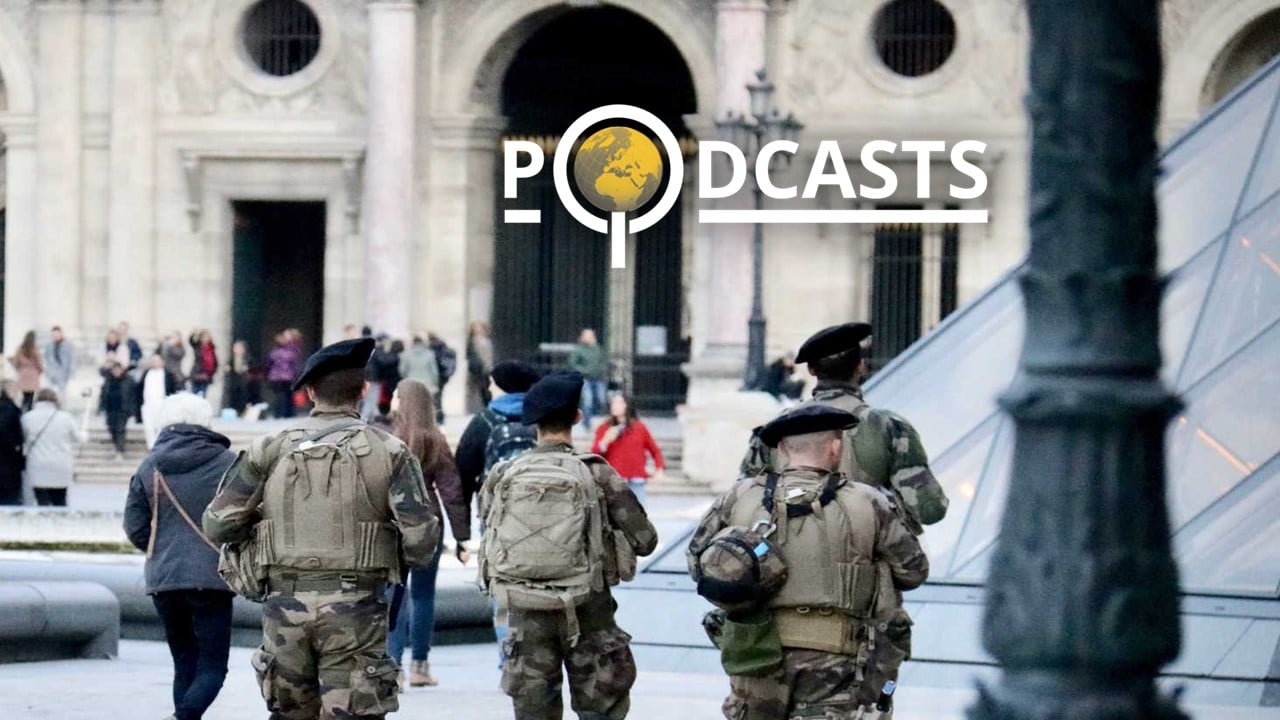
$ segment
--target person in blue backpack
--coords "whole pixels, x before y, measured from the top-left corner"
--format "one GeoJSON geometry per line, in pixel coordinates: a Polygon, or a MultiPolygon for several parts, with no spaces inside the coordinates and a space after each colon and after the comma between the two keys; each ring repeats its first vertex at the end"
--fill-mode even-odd
{"type": "MultiPolygon", "coordinates": [[[[504,361],[494,366],[489,375],[489,388],[492,398],[488,406],[472,418],[459,441],[454,455],[466,503],[470,505],[474,496],[478,495],[488,472],[499,462],[513,458],[537,444],[536,428],[522,422],[525,394],[540,377],[539,373],[529,365],[518,361],[504,361]]],[[[506,635],[507,628],[495,611],[495,634],[500,646],[506,635]]],[[[500,666],[506,659],[499,651],[500,666]]]]}
{"type": "Polygon", "coordinates": [[[495,365],[490,374],[490,391],[493,398],[486,408],[472,418],[460,439],[455,453],[455,457],[465,497],[468,503],[479,491],[485,475],[498,462],[509,459],[536,445],[536,434],[533,426],[525,425],[521,422],[525,392],[541,377],[530,365],[517,361],[505,361],[495,365]]]}

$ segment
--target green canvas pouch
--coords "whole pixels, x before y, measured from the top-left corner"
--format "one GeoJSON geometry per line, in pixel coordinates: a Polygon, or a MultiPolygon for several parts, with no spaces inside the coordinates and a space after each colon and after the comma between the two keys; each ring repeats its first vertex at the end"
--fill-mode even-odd
{"type": "Polygon", "coordinates": [[[780,669],[783,661],[783,650],[777,626],[772,613],[764,613],[737,620],[726,619],[720,633],[719,640],[722,666],[727,674],[733,676],[763,676],[780,669]]]}

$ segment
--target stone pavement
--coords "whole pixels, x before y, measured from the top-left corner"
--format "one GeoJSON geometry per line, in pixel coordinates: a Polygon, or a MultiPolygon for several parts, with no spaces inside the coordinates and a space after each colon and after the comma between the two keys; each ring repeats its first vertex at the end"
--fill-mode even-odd
{"type": "MultiPolygon", "coordinates": [[[[155,642],[123,641],[119,659],[96,661],[67,661],[0,666],[0,717],[9,720],[100,720],[104,718],[159,720],[171,711],[169,692],[172,671],[165,645],[155,642]]],[[[513,716],[508,698],[499,691],[494,645],[437,647],[432,654],[432,670],[442,683],[438,688],[410,689],[401,696],[400,718],[460,717],[470,720],[505,720],[513,716]]],[[[719,707],[727,682],[720,676],[642,672],[632,695],[632,719],[678,718],[682,720],[719,719],[719,707]]],[[[267,716],[249,664],[249,649],[233,649],[226,685],[205,720],[244,720],[267,716]]],[[[898,717],[928,720],[959,720],[969,692],[922,690],[902,693],[898,717]]]]}

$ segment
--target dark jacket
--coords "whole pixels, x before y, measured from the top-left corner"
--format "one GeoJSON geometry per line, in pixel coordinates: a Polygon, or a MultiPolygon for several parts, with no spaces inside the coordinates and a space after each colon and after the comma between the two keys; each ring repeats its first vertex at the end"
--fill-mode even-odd
{"type": "Polygon", "coordinates": [[[104,379],[101,397],[101,404],[104,411],[108,413],[115,413],[130,415],[138,408],[137,401],[140,397],[140,390],[136,387],[137,385],[127,373],[117,378],[108,370],[104,368],[100,371],[104,379]]]}
{"type": "Polygon", "coordinates": [[[24,435],[21,419],[22,414],[20,408],[6,395],[0,394],[0,505],[22,505],[22,478],[24,435]]]}
{"type": "Polygon", "coordinates": [[[479,492],[483,477],[486,448],[496,422],[502,417],[505,421],[520,420],[522,413],[524,393],[514,393],[502,396],[492,401],[487,408],[473,417],[465,429],[456,448],[455,461],[466,503],[470,505],[472,497],[479,492]]]}
{"type": "MultiPolygon", "coordinates": [[[[203,427],[191,425],[173,425],[162,431],[151,454],[143,461],[131,479],[125,509],[124,529],[131,543],[145,553],[150,539],[152,504],[156,490],[153,481],[153,471],[159,469],[170,489],[197,526],[206,508],[216,493],[219,481],[236,456],[229,448],[230,442],[225,436],[203,427]]],[[[217,572],[218,554],[204,542],[184,520],[161,489],[159,497],[157,532],[153,556],[147,560],[145,570],[147,593],[186,589],[228,590],[217,572]]]]}

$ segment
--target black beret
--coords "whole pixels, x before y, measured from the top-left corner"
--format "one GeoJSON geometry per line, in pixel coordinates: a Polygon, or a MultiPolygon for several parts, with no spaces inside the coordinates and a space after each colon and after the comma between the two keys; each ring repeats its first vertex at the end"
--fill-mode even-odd
{"type": "Polygon", "coordinates": [[[860,344],[873,333],[870,324],[859,322],[853,322],[826,328],[815,333],[802,344],[795,357],[796,363],[808,363],[814,360],[839,354],[856,349],[860,349],[860,344]]]}
{"type": "Polygon", "coordinates": [[[534,368],[520,361],[504,361],[494,366],[490,374],[495,384],[506,393],[525,393],[539,380],[540,375],[534,368]]]}
{"type": "Polygon", "coordinates": [[[295,391],[318,380],[322,377],[337,371],[352,369],[363,370],[367,365],[376,343],[372,338],[364,337],[363,338],[344,340],[323,347],[308,358],[292,386],[295,391]]]}
{"type": "Polygon", "coordinates": [[[768,447],[776,447],[784,437],[827,431],[843,430],[857,425],[857,418],[854,414],[829,406],[818,404],[811,404],[802,406],[781,415],[759,429],[758,436],[768,447]]]}
{"type": "Polygon", "coordinates": [[[557,371],[546,376],[534,383],[525,396],[523,403],[522,423],[527,424],[536,424],[548,416],[561,411],[577,411],[584,382],[583,376],[579,373],[571,371],[557,371]]]}

